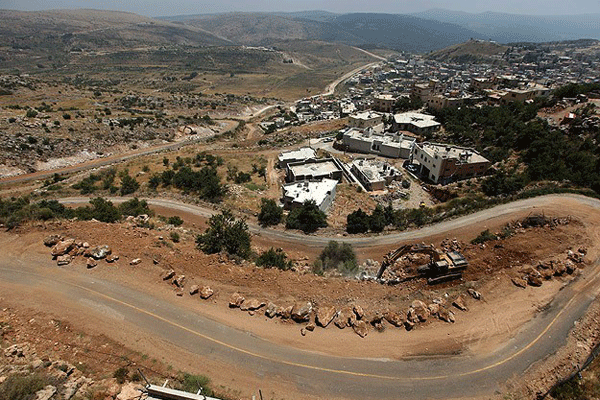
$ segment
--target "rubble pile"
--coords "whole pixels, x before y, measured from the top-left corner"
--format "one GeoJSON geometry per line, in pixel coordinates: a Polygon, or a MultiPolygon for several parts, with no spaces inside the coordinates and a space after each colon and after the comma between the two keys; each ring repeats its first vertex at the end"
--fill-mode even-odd
{"type": "Polygon", "coordinates": [[[575,252],[568,249],[563,260],[550,260],[538,263],[535,267],[530,266],[526,266],[520,269],[511,279],[514,285],[518,287],[525,288],[529,286],[539,287],[543,285],[543,282],[558,277],[575,274],[579,268],[583,268],[585,264],[585,256],[588,250],[584,248],[580,248],[575,252]]]}
{"type": "Polygon", "coordinates": [[[266,301],[255,299],[247,299],[238,292],[233,293],[229,300],[229,308],[248,312],[252,316],[259,312],[270,319],[280,318],[280,320],[303,325],[300,332],[303,336],[319,327],[325,329],[331,326],[335,326],[339,329],[351,328],[358,335],[363,338],[372,330],[383,331],[387,325],[409,331],[419,325],[435,319],[449,323],[455,322],[455,310],[468,311],[467,302],[467,296],[475,300],[482,300],[482,294],[469,288],[466,294],[460,295],[452,300],[448,300],[448,296],[435,298],[428,304],[420,300],[414,300],[407,310],[401,310],[367,311],[357,304],[348,305],[339,309],[330,305],[316,305],[310,301],[280,306],[271,301],[266,301]]]}
{"type": "Polygon", "coordinates": [[[87,258],[86,264],[88,268],[93,268],[98,265],[97,261],[104,259],[108,263],[113,263],[119,259],[118,255],[112,253],[112,249],[108,245],[92,246],[87,242],[70,238],[65,238],[61,235],[54,234],[47,237],[43,240],[44,245],[51,248],[51,254],[53,259],[57,261],[57,265],[62,266],[71,264],[76,257],[82,256],[87,258]]]}

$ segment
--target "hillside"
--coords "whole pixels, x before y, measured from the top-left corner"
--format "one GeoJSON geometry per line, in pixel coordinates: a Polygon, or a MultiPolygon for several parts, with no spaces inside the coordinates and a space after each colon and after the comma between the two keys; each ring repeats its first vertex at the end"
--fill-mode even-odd
{"type": "Polygon", "coordinates": [[[431,53],[428,58],[444,62],[453,62],[457,63],[474,62],[489,62],[493,61],[504,54],[508,48],[507,46],[500,45],[494,42],[475,40],[469,40],[467,42],[450,46],[446,48],[431,53]]]}
{"type": "Polygon", "coordinates": [[[416,17],[456,24],[473,31],[487,39],[491,39],[502,43],[521,42],[541,42],[571,40],[586,38],[600,39],[600,14],[568,15],[537,16],[487,12],[476,14],[439,9],[433,9],[423,12],[412,14],[416,17]]]}
{"type": "Polygon", "coordinates": [[[361,38],[367,44],[416,53],[421,53],[439,49],[474,38],[479,38],[479,34],[454,24],[437,22],[407,15],[379,14],[346,14],[334,18],[331,23],[343,28],[361,38]]]}
{"type": "Polygon", "coordinates": [[[326,22],[296,18],[290,16],[267,13],[226,13],[228,14],[202,15],[186,18],[179,17],[169,18],[169,20],[178,21],[188,26],[196,27],[213,33],[218,36],[239,44],[250,45],[269,45],[276,41],[289,40],[314,40],[343,43],[356,45],[364,43],[362,39],[342,28],[326,22]]]}
{"type": "Polygon", "coordinates": [[[193,27],[179,25],[164,21],[159,21],[130,13],[92,10],[59,10],[36,12],[25,12],[0,10],[0,45],[25,50],[32,49],[41,50],[68,51],[80,49],[96,50],[101,49],[145,47],[177,44],[194,46],[223,45],[228,43],[212,34],[193,27]]]}
{"type": "Polygon", "coordinates": [[[280,40],[311,40],[342,43],[355,46],[371,46],[389,48],[396,50],[415,52],[427,52],[465,41],[479,35],[474,32],[454,24],[444,23],[404,15],[382,14],[349,14],[341,15],[313,12],[283,14],[265,13],[234,13],[207,15],[201,15],[193,17],[173,17],[165,19],[197,27],[238,44],[253,45],[268,45],[280,40]]]}

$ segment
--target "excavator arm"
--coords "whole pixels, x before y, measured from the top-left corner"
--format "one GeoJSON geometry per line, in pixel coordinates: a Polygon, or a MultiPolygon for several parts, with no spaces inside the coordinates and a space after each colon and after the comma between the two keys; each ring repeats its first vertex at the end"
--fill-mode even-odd
{"type": "Polygon", "coordinates": [[[383,274],[388,267],[392,265],[400,258],[406,254],[411,253],[422,253],[430,255],[433,262],[436,262],[440,260],[442,256],[433,246],[419,245],[404,245],[386,255],[377,274],[376,279],[380,280],[383,274]]]}

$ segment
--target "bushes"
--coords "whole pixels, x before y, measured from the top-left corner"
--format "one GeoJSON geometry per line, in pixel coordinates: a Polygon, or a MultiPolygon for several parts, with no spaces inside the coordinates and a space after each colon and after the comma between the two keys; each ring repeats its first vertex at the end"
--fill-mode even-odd
{"type": "Polygon", "coordinates": [[[122,203],[118,207],[118,209],[122,215],[130,216],[149,215],[153,215],[153,211],[150,209],[146,200],[140,200],[137,198],[135,198],[122,203]]]}
{"type": "Polygon", "coordinates": [[[121,180],[120,195],[123,196],[136,192],[139,188],[139,184],[136,179],[130,176],[126,169],[121,176],[121,180]]]}
{"type": "Polygon", "coordinates": [[[184,223],[183,219],[178,216],[172,216],[167,219],[168,224],[175,226],[180,226],[184,223]]]}
{"type": "Polygon", "coordinates": [[[45,387],[49,382],[48,377],[38,374],[34,374],[26,376],[18,375],[10,375],[0,386],[0,400],[29,400],[35,397],[34,394],[45,387]]]}
{"type": "Polygon", "coordinates": [[[286,221],[286,228],[291,229],[297,229],[301,230],[305,233],[311,233],[316,232],[319,228],[328,226],[325,213],[319,209],[313,200],[306,200],[302,207],[294,209],[290,212],[286,221]]]}
{"type": "Polygon", "coordinates": [[[95,219],[102,222],[112,223],[120,220],[122,215],[118,208],[114,206],[112,202],[99,197],[91,200],[90,201],[91,206],[80,207],[75,210],[75,215],[82,220],[88,220],[95,219]]]}
{"type": "Polygon", "coordinates": [[[315,264],[315,272],[320,273],[329,270],[335,269],[345,275],[353,274],[358,270],[358,266],[356,256],[350,244],[346,243],[340,244],[336,241],[330,241],[326,247],[324,248],[315,264]]]}
{"type": "Polygon", "coordinates": [[[209,387],[210,381],[208,377],[200,375],[195,375],[184,373],[180,378],[180,385],[179,389],[187,392],[194,393],[198,392],[198,390],[202,389],[202,395],[210,397],[214,396],[213,390],[209,387]]]}
{"type": "Polygon", "coordinates": [[[208,254],[218,253],[224,251],[231,255],[239,256],[244,259],[250,256],[250,247],[251,239],[247,225],[244,220],[236,220],[231,211],[227,210],[211,217],[209,221],[209,225],[204,234],[197,236],[196,242],[199,248],[204,252],[208,254]]]}
{"type": "Polygon", "coordinates": [[[360,209],[350,214],[347,217],[347,222],[346,231],[351,234],[362,233],[366,233],[370,230],[374,232],[382,232],[386,226],[393,223],[395,219],[395,214],[393,209],[390,204],[385,209],[381,205],[377,205],[370,216],[360,209]]]}
{"type": "Polygon", "coordinates": [[[275,225],[279,224],[282,220],[283,216],[283,211],[277,204],[274,199],[270,199],[262,198],[261,201],[261,210],[258,216],[258,220],[262,227],[266,227],[271,225],[275,225]]]}
{"type": "Polygon", "coordinates": [[[497,235],[491,233],[489,229],[485,229],[487,230],[482,231],[477,237],[472,240],[471,239],[471,244],[482,244],[486,242],[496,240],[498,239],[497,235]]]}
{"type": "Polygon", "coordinates": [[[293,264],[291,260],[288,260],[287,256],[284,251],[280,248],[275,249],[272,247],[267,251],[263,252],[256,260],[256,265],[259,266],[269,268],[277,268],[281,270],[287,270],[291,268],[293,264]]]}

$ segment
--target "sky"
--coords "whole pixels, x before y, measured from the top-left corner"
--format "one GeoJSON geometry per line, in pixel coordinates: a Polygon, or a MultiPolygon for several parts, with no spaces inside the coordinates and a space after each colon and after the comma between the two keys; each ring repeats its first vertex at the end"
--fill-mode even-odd
{"type": "Polygon", "coordinates": [[[596,0],[537,0],[460,0],[425,0],[421,1],[409,0],[301,0],[209,0],[205,1],[193,0],[132,0],[128,1],[118,0],[0,0],[0,9],[11,9],[29,11],[39,10],[84,8],[126,11],[152,17],[161,16],[214,13],[237,11],[290,11],[323,10],[339,13],[360,12],[399,13],[412,13],[437,8],[476,13],[490,11],[520,14],[545,15],[600,13],[600,2],[596,0]]]}

